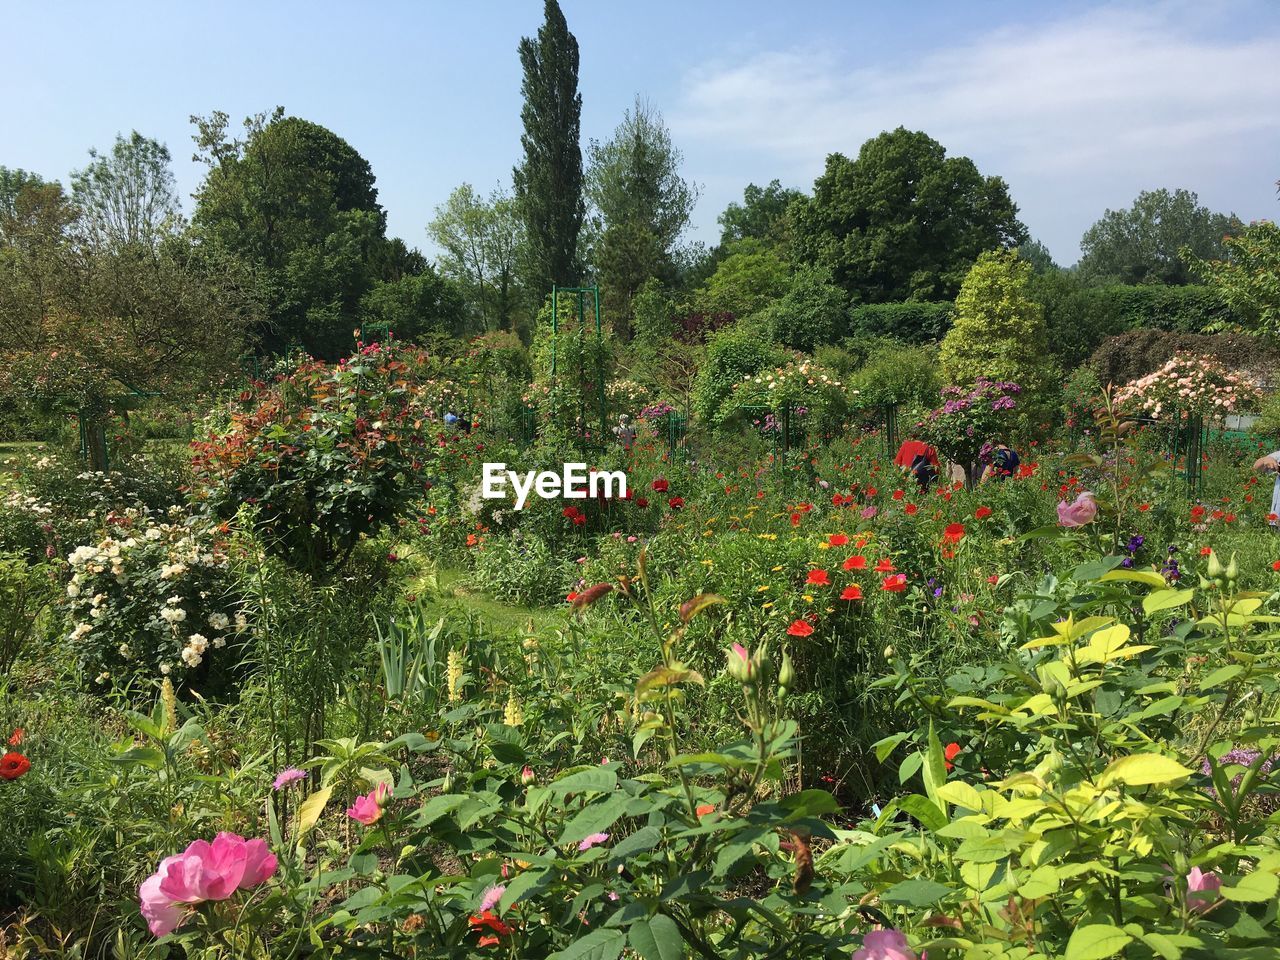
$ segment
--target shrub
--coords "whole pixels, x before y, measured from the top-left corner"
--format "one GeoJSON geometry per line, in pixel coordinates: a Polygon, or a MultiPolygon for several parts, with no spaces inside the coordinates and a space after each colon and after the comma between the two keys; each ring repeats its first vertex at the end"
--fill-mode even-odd
{"type": "Polygon", "coordinates": [[[851,307],[847,327],[850,336],[887,337],[910,343],[940,342],[950,328],[955,307],[953,302],[921,302],[864,304],[851,307]]]}
{"type": "Polygon", "coordinates": [[[856,393],[857,405],[891,405],[923,407],[936,400],[941,385],[935,350],[931,347],[902,345],[889,342],[872,349],[863,365],[849,379],[850,385],[856,393]]]}
{"type": "Polygon", "coordinates": [[[1155,330],[1133,330],[1106,340],[1090,357],[1089,363],[1103,383],[1124,384],[1151,373],[1161,367],[1177,353],[1191,353],[1210,357],[1228,369],[1249,374],[1262,385],[1271,382],[1280,359],[1280,350],[1259,338],[1238,334],[1209,335],[1179,334],[1155,330]]]}
{"type": "Polygon", "coordinates": [[[943,405],[929,412],[917,426],[920,438],[934,446],[949,459],[963,466],[970,484],[975,480],[975,471],[984,447],[993,442],[1006,440],[1016,421],[1021,389],[1017,384],[979,379],[969,388],[949,386],[942,389],[943,405]]]}
{"type": "Polygon", "coordinates": [[[713,314],[727,312],[739,317],[744,317],[759,311],[784,295],[788,291],[790,280],[790,268],[774,250],[754,238],[736,242],[728,256],[721,261],[703,289],[696,295],[696,306],[700,312],[713,314]]]}
{"type": "Polygon", "coordinates": [[[799,270],[793,278],[785,295],[759,312],[753,319],[770,331],[773,339],[791,348],[811,352],[815,347],[834,342],[844,334],[847,318],[848,297],[843,289],[833,284],[828,272],[819,268],[810,267],[799,270]]]}
{"type": "Polygon", "coordinates": [[[1258,388],[1250,381],[1229,372],[1209,358],[1179,353],[1156,371],[1126,385],[1117,392],[1115,398],[1121,409],[1157,417],[1174,413],[1216,417],[1255,408],[1261,398],[1258,388]]]}
{"type": "Polygon", "coordinates": [[[715,334],[708,343],[703,363],[698,372],[693,398],[693,412],[704,424],[717,425],[733,412],[729,408],[733,388],[745,378],[771,366],[777,366],[785,361],[785,352],[767,339],[757,327],[748,322],[740,322],[715,334]]]}

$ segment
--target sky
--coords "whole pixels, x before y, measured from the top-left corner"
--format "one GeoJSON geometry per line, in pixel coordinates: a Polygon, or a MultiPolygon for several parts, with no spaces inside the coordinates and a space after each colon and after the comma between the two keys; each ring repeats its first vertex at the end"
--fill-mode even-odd
{"type": "MultiPolygon", "coordinates": [[[[718,214],[751,182],[809,189],[832,151],[854,156],[865,139],[900,125],[924,131],[989,174],[1004,177],[1029,229],[1063,266],[1076,262],[1080,236],[1106,209],[1128,207],[1142,189],[1189,188],[1210,208],[1250,220],[1280,216],[1280,4],[1272,0],[1170,0],[1158,3],[874,2],[743,0],[560,0],[581,48],[582,140],[607,139],[638,93],[661,110],[684,157],[683,173],[701,192],[687,239],[716,243],[718,214]]],[[[0,104],[0,163],[59,179],[85,164],[89,147],[104,148],[133,129],[169,145],[187,211],[204,169],[192,160],[190,115],[223,110],[235,120],[276,107],[333,129],[371,162],[391,233],[432,254],[425,226],[453,188],[466,181],[483,191],[507,186],[520,152],[518,40],[536,31],[543,17],[541,0],[202,3],[52,1],[8,6],[0,104]]]]}

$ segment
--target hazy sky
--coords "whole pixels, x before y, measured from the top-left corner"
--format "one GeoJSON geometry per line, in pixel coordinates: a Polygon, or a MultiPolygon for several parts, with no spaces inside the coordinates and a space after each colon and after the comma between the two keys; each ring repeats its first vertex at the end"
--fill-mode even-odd
{"type": "MultiPolygon", "coordinates": [[[[1163,3],[870,2],[745,0],[561,0],[582,49],[583,140],[607,137],[638,92],[662,110],[685,157],[684,175],[703,188],[690,237],[714,243],[717,215],[751,181],[810,188],[830,151],[854,154],[865,139],[898,124],[925,131],[990,174],[1004,176],[1028,226],[1063,265],[1076,261],[1080,234],[1108,207],[1128,206],[1140,190],[1164,186],[1191,188],[1209,207],[1253,219],[1280,216],[1280,4],[1270,0],[1185,0],[1163,3]]],[[[184,198],[196,188],[203,168],[191,162],[189,114],[223,109],[235,119],[279,105],[340,134],[371,162],[392,233],[429,251],[424,226],[453,187],[467,180],[483,190],[507,184],[520,149],[518,39],[538,29],[542,0],[455,2],[50,2],[7,5],[0,111],[0,162],[61,179],[86,160],[86,151],[134,128],[169,145],[184,198]]]]}

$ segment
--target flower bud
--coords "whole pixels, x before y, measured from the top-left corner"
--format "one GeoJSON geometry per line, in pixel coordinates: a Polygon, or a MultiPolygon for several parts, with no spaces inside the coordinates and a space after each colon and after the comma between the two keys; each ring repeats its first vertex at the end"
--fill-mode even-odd
{"type": "Polygon", "coordinates": [[[1225,578],[1230,583],[1234,583],[1238,578],[1238,567],[1236,555],[1233,553],[1232,557],[1225,570],[1225,578]]]}
{"type": "Polygon", "coordinates": [[[1209,555],[1207,570],[1207,575],[1210,580],[1218,580],[1222,578],[1224,573],[1224,569],[1217,556],[1215,551],[1211,551],[1209,555]]]}
{"type": "Polygon", "coordinates": [[[795,677],[793,665],[788,651],[784,650],[780,669],[778,677],[778,681],[781,687],[785,688],[789,688],[793,686],[795,677]]]}

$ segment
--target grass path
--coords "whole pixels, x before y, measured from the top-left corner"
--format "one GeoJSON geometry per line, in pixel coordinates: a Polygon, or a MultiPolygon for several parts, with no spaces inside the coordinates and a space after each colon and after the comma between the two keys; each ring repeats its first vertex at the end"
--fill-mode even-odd
{"type": "Polygon", "coordinates": [[[517,634],[529,631],[531,622],[533,631],[539,633],[556,628],[564,622],[565,615],[563,611],[546,608],[510,604],[490,598],[474,588],[467,582],[465,570],[458,568],[445,568],[422,576],[415,585],[421,589],[426,611],[433,617],[446,616],[450,611],[460,606],[470,610],[480,617],[490,634],[496,636],[517,634]]]}

